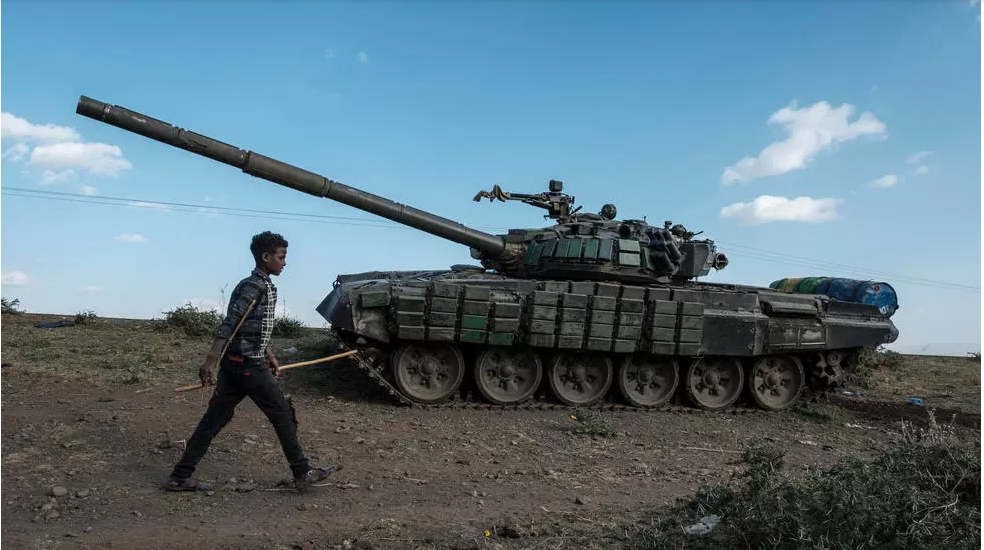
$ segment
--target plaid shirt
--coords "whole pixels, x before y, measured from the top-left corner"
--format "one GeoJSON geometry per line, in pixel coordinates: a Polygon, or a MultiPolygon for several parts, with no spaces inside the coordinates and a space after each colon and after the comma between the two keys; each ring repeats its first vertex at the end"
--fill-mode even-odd
{"type": "Polygon", "coordinates": [[[231,294],[226,317],[214,334],[216,338],[228,339],[252,302],[257,301],[234,337],[229,343],[226,354],[256,360],[265,359],[265,352],[270,341],[275,321],[275,311],[277,299],[277,290],[269,275],[255,268],[250,275],[239,282],[231,294]]]}

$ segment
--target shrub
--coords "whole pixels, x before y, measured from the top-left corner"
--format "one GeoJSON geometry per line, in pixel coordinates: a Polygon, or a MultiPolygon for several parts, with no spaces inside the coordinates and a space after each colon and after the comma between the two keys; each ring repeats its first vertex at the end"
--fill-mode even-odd
{"type": "Polygon", "coordinates": [[[870,347],[862,349],[856,362],[853,367],[847,369],[846,374],[848,382],[862,389],[871,389],[874,383],[873,371],[903,371],[906,367],[906,361],[903,355],[897,352],[880,347],[876,348],[870,347]]]}
{"type": "Polygon", "coordinates": [[[201,310],[195,307],[190,302],[185,305],[165,313],[164,326],[176,328],[184,331],[190,337],[202,337],[211,336],[222,322],[223,318],[216,310],[201,310]]]}
{"type": "Polygon", "coordinates": [[[901,437],[888,448],[877,450],[871,460],[850,456],[828,468],[809,472],[800,480],[794,480],[783,468],[783,452],[760,442],[746,443],[739,464],[743,467],[727,485],[700,488],[696,497],[676,508],[669,530],[665,522],[656,534],[650,529],[637,529],[632,535],[633,543],[640,547],[795,548],[853,549],[858,548],[918,548],[945,547],[951,550],[980,547],[980,447],[955,440],[950,426],[937,425],[930,410],[929,428],[924,430],[903,422],[901,437]],[[704,536],[683,535],[681,528],[706,515],[718,515],[723,521],[704,536]]]}
{"type": "MultiPolygon", "coordinates": [[[[218,311],[198,309],[189,302],[183,306],[167,312],[163,321],[158,321],[159,328],[176,328],[184,331],[188,336],[197,337],[205,337],[212,336],[224,318],[218,311]]],[[[289,338],[298,336],[304,327],[302,321],[289,317],[280,317],[275,322],[272,335],[278,337],[285,337],[289,338]]]]}
{"type": "Polygon", "coordinates": [[[19,299],[9,300],[6,298],[0,298],[0,310],[3,314],[7,314],[18,315],[23,313],[23,310],[19,309],[20,302],[19,299]]]}
{"type": "Polygon", "coordinates": [[[278,337],[292,338],[298,336],[301,330],[304,326],[300,320],[293,318],[284,316],[276,319],[272,334],[273,336],[278,337]]]}
{"type": "Polygon", "coordinates": [[[878,348],[864,348],[861,353],[859,359],[859,365],[875,370],[898,370],[905,365],[905,360],[902,354],[880,347],[878,348]]]}
{"type": "Polygon", "coordinates": [[[74,321],[76,325],[84,325],[99,318],[98,317],[93,310],[87,310],[76,314],[74,321]]]}

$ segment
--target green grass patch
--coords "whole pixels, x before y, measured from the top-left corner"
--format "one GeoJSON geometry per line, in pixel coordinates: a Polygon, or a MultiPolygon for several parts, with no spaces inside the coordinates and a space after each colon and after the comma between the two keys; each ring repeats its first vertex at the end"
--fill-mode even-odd
{"type": "Polygon", "coordinates": [[[607,418],[597,411],[585,408],[578,407],[571,412],[570,417],[573,423],[569,429],[569,433],[576,435],[592,437],[612,437],[615,433],[611,420],[607,418]]]}

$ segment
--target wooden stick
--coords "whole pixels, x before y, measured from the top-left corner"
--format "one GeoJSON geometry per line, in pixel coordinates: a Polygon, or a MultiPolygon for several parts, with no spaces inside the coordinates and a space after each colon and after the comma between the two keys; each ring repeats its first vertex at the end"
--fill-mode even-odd
{"type": "MultiPolygon", "coordinates": [[[[233,339],[253,308],[257,304],[257,299],[253,299],[240,320],[230,335],[226,340],[225,344],[219,356],[219,360],[224,357],[227,350],[233,339]]],[[[198,385],[188,386],[182,388],[178,388],[174,391],[188,391],[201,388],[204,389],[204,384],[200,383],[198,385]]],[[[203,390],[202,397],[202,403],[204,406],[205,400],[205,393],[203,390]]]]}
{"type": "Polygon", "coordinates": [[[719,449],[699,447],[682,447],[683,449],[688,450],[700,451],[713,452],[735,454],[741,454],[741,451],[723,449],[719,449]]]}
{"type": "Polygon", "coordinates": [[[225,354],[231,342],[255,305],[256,305],[257,301],[256,299],[253,299],[250,304],[243,316],[227,340],[219,357],[220,359],[225,356],[225,354]]]}
{"type": "MultiPolygon", "coordinates": [[[[278,371],[305,366],[334,360],[349,356],[357,353],[357,350],[351,350],[346,352],[341,353],[322,358],[290,364],[279,367],[278,371]]],[[[183,392],[192,390],[202,388],[202,384],[198,384],[175,388],[174,392],[183,392]]]]}

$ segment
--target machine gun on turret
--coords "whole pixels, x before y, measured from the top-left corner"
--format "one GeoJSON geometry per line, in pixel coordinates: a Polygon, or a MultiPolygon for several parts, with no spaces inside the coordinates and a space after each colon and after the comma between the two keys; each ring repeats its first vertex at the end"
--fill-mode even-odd
{"type": "MultiPolygon", "coordinates": [[[[562,193],[563,182],[558,180],[549,180],[549,191],[535,194],[512,193],[502,190],[499,185],[494,185],[491,191],[480,191],[472,200],[479,203],[482,198],[487,198],[491,201],[496,200],[504,202],[508,200],[518,200],[530,205],[548,210],[548,214],[544,215],[544,219],[553,219],[561,224],[570,222],[575,220],[577,213],[581,210],[581,206],[571,209],[576,197],[562,193]]],[[[598,215],[588,214],[589,219],[596,219],[613,220],[616,215],[615,205],[606,204],[598,215]]]]}
{"type": "Polygon", "coordinates": [[[508,200],[518,200],[524,203],[547,210],[548,214],[544,215],[544,219],[553,219],[561,223],[570,222],[572,215],[580,210],[580,206],[571,211],[575,197],[562,193],[563,183],[558,180],[549,180],[549,191],[535,194],[513,193],[503,191],[498,185],[494,185],[491,192],[482,190],[472,199],[476,202],[480,202],[481,198],[487,198],[491,201],[496,200],[504,202],[508,200]]]}

